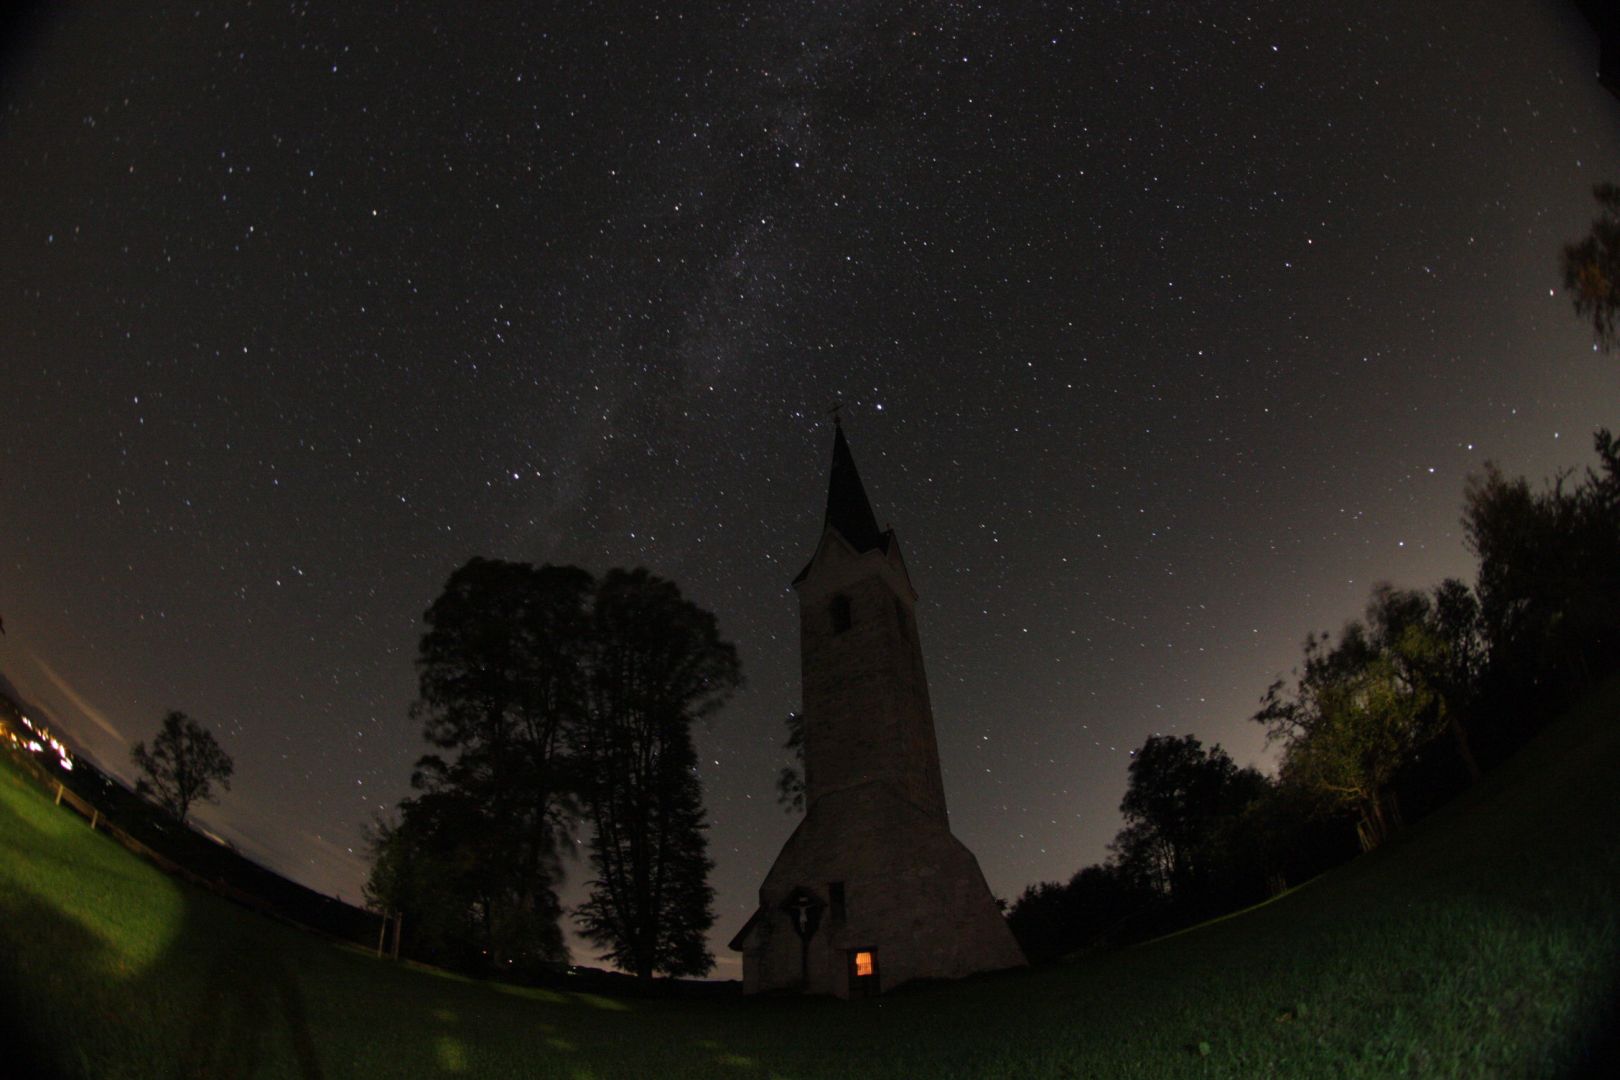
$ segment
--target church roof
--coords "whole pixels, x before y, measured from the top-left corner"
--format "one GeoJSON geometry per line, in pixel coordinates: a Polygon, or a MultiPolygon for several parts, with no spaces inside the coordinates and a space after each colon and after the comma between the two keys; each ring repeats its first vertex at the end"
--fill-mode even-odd
{"type": "Polygon", "coordinates": [[[728,948],[735,951],[742,951],[746,946],[747,939],[757,924],[766,914],[763,908],[757,908],[728,944],[728,948]]]}
{"type": "MultiPolygon", "coordinates": [[[[840,422],[835,424],[835,439],[824,522],[824,527],[832,527],[858,553],[876,549],[888,552],[892,538],[892,532],[881,531],[861,481],[840,422]]],[[[794,580],[795,584],[804,579],[809,570],[808,564],[794,580]]]]}
{"type": "Polygon", "coordinates": [[[858,553],[886,546],[884,534],[879,530],[875,516],[859,476],[842,429],[839,423],[835,428],[835,440],[825,519],[825,524],[836,529],[858,553]]]}

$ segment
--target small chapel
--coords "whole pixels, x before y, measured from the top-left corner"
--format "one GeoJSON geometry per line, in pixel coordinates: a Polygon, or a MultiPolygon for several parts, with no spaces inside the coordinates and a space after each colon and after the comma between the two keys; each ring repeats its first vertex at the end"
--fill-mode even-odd
{"type": "Polygon", "coordinates": [[[799,600],[804,734],[805,816],[784,846],[760,887],[758,908],[729,945],[743,954],[744,993],[784,991],[852,997],[873,996],[915,978],[953,978],[1026,964],[973,855],[950,831],[915,609],[916,597],[893,529],[880,530],[840,424],[836,422],[824,526],[814,555],[792,583],[799,600]]]}

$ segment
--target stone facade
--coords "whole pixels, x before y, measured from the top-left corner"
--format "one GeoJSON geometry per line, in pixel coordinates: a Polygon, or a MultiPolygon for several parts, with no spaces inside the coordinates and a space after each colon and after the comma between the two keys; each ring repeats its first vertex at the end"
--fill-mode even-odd
{"type": "Polygon", "coordinates": [[[731,944],[743,953],[744,992],[790,990],[850,996],[879,992],[915,978],[951,978],[1025,963],[974,857],[950,832],[915,612],[916,597],[893,531],[879,533],[841,430],[837,431],[826,524],[815,555],[794,583],[799,596],[805,741],[806,816],[784,847],[760,888],[760,907],[731,944]]]}

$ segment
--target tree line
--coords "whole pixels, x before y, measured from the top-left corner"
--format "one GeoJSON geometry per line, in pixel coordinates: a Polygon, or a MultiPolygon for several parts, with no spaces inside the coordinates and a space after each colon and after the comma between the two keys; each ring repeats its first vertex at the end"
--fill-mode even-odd
{"type": "Polygon", "coordinates": [[[1474,585],[1452,578],[1424,591],[1375,586],[1363,614],[1334,635],[1309,634],[1296,672],[1271,684],[1253,718],[1281,750],[1276,776],[1236,766],[1220,745],[1207,748],[1194,736],[1154,736],[1133,753],[1121,810],[1124,823],[1103,863],[1082,869],[1070,880],[1029,886],[1008,911],[1009,922],[1032,961],[1143,939],[1253,903],[1370,848],[1464,789],[1600,682],[1620,673],[1620,444],[1605,430],[1595,436],[1598,466],[1556,477],[1539,489],[1489,464],[1465,489],[1463,521],[1468,546],[1479,562],[1474,585]]]}
{"type": "MultiPolygon", "coordinates": [[[[1620,673],[1620,440],[1601,429],[1594,436],[1597,465],[1560,473],[1539,488],[1488,463],[1464,488],[1462,525],[1478,569],[1473,585],[1451,578],[1427,590],[1375,586],[1361,618],[1349,621],[1339,634],[1313,633],[1304,640],[1300,667],[1270,686],[1253,716],[1281,752],[1275,777],[1237,766],[1219,745],[1207,748],[1194,736],[1154,736],[1133,753],[1121,810],[1124,823],[1103,863],[1083,868],[1068,881],[1029,885],[1008,911],[1009,922],[1032,962],[1148,938],[1247,905],[1383,843],[1400,828],[1458,794],[1602,681],[1620,673]]],[[[1577,314],[1590,321],[1597,346],[1607,352],[1620,346],[1620,186],[1600,183],[1594,190],[1601,212],[1586,237],[1563,248],[1563,279],[1577,314]]]]}
{"type": "Polygon", "coordinates": [[[742,682],[736,649],[721,638],[714,617],[683,598],[676,586],[643,570],[611,570],[598,579],[582,569],[475,558],[456,570],[427,612],[418,654],[418,697],[411,710],[432,750],[415,764],[411,795],[372,834],[373,865],[364,892],[372,907],[402,914],[409,954],[459,970],[538,976],[567,964],[559,896],[566,854],[588,833],[589,897],[572,915],[581,932],[617,966],[640,977],[705,975],[714,964],[705,936],[713,921],[705,815],[691,726],[721,706],[742,682]]]}

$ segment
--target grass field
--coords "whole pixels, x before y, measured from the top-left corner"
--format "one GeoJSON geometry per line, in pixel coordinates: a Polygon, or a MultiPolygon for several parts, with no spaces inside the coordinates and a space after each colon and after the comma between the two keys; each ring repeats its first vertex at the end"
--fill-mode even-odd
{"type": "Polygon", "coordinates": [[[1589,1060],[1597,1033],[1611,1024],[1620,941],[1620,687],[1614,687],[1539,738],[1474,791],[1380,850],[1262,907],[1151,944],[1050,969],[1006,974],[861,1002],[619,999],[497,986],[391,964],[295,931],[178,884],[89,829],[8,768],[0,769],[0,992],[12,1037],[0,1061],[21,1050],[49,1074],[90,1077],[934,1077],[1552,1075],[1603,1068],[1589,1060]]]}

